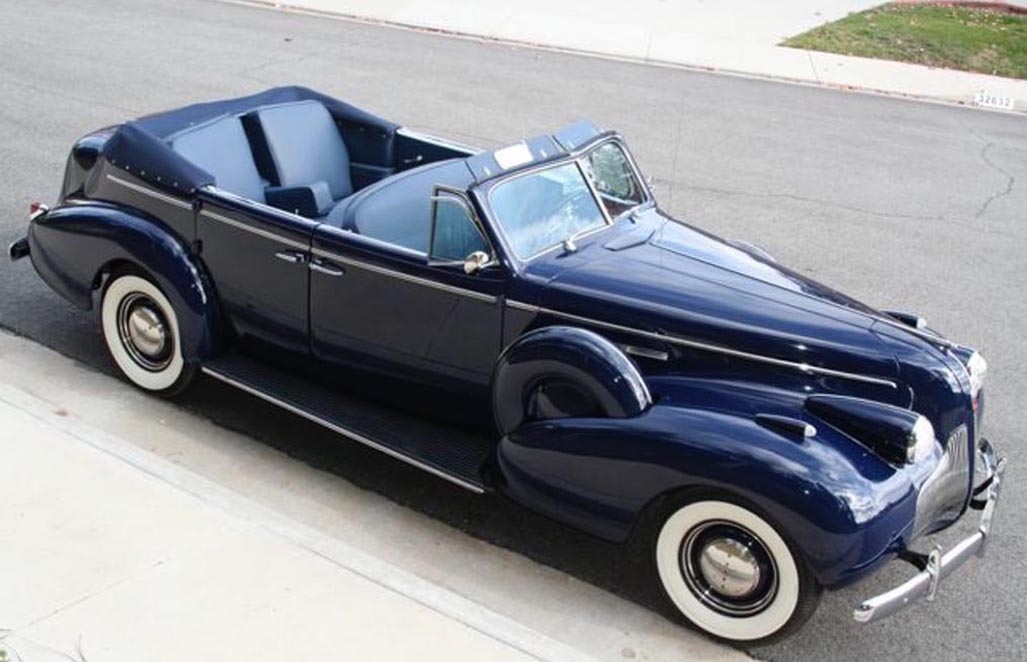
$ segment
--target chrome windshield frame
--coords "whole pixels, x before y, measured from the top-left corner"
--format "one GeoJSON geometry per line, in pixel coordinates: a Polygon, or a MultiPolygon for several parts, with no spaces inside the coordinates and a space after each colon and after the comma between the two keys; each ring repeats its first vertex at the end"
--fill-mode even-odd
{"type": "Polygon", "coordinates": [[[590,192],[603,218],[604,223],[577,235],[575,239],[583,239],[599,233],[611,227],[620,219],[642,208],[654,203],[652,193],[641,174],[633,156],[621,137],[615,133],[606,133],[587,143],[577,150],[554,159],[522,168],[492,179],[485,183],[484,195],[478,195],[486,218],[500,243],[507,258],[516,263],[527,263],[547,254],[562,248],[561,241],[524,258],[517,254],[501,222],[495,214],[492,204],[492,195],[497,188],[508,182],[546,170],[574,163],[590,192]],[[616,144],[627,162],[629,167],[643,198],[641,202],[627,208],[615,216],[611,217],[594,183],[585,171],[581,161],[593,151],[608,143],[616,144]]]}

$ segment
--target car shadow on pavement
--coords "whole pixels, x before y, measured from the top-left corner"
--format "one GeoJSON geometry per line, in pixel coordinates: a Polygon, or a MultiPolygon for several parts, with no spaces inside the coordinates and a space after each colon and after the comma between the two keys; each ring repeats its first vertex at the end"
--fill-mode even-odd
{"type": "Polygon", "coordinates": [[[497,493],[477,495],[357,443],[206,376],[177,398],[176,403],[216,424],[248,436],[318,470],[324,471],[477,538],[568,574],[656,612],[677,623],[682,623],[663,602],[658,585],[644,561],[646,546],[640,535],[623,544],[609,543],[532,512],[497,493]]]}

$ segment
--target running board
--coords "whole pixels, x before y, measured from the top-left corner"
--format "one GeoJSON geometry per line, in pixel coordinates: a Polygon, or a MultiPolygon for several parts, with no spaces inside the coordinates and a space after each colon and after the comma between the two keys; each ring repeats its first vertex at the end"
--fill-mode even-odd
{"type": "Polygon", "coordinates": [[[483,468],[494,447],[494,441],[465,431],[422,420],[405,413],[361,400],[351,395],[321,385],[237,354],[231,354],[204,363],[202,369],[204,373],[363,444],[449,481],[475,493],[483,493],[489,490],[483,479],[483,468]]]}

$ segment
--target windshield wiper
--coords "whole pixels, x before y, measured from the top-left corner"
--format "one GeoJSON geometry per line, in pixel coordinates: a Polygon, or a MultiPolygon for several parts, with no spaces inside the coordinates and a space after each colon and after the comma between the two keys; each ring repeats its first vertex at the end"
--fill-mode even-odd
{"type": "Polygon", "coordinates": [[[575,253],[578,249],[575,242],[582,236],[591,232],[597,229],[596,225],[583,228],[576,231],[567,237],[562,242],[562,246],[566,254],[567,253],[575,253]]]}

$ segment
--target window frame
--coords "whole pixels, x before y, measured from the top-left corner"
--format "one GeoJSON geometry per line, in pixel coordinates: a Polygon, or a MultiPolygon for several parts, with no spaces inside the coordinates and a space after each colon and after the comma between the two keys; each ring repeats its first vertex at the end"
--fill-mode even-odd
{"type": "Polygon", "coordinates": [[[446,185],[438,184],[433,188],[433,192],[430,197],[431,205],[429,239],[427,249],[426,260],[427,266],[440,267],[464,266],[467,256],[459,260],[447,259],[436,259],[433,255],[437,223],[437,211],[439,203],[455,204],[463,208],[472,225],[482,239],[488,250],[489,258],[486,264],[495,264],[498,258],[498,254],[485,229],[483,222],[476,212],[469,196],[466,191],[446,185]]]}

